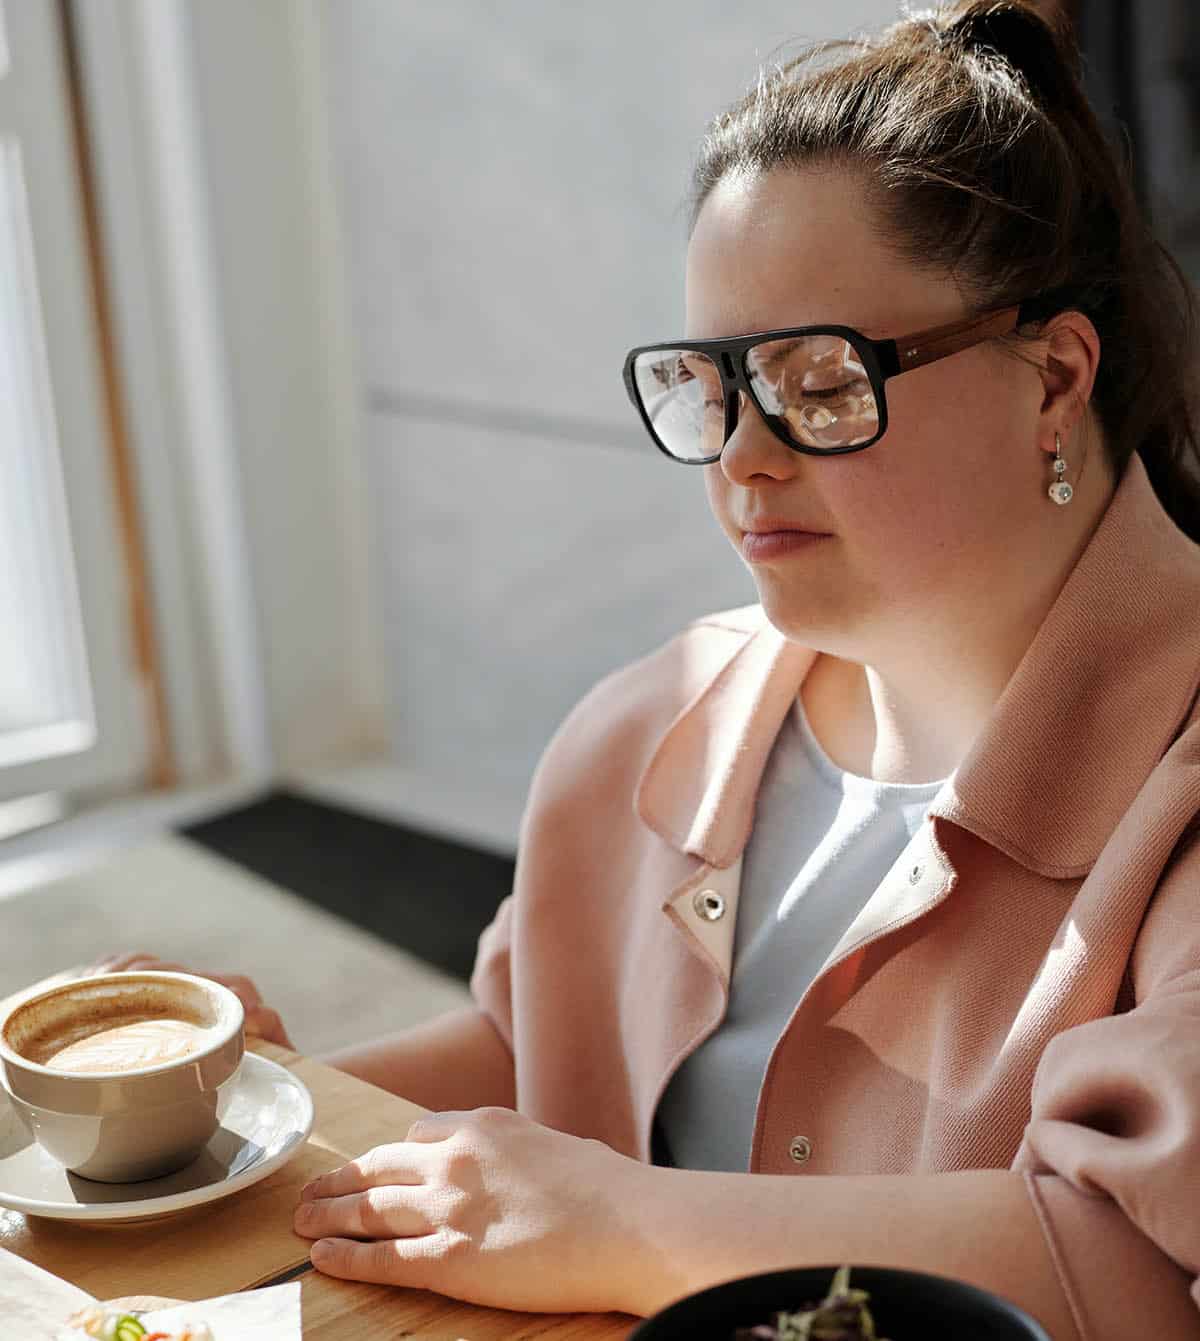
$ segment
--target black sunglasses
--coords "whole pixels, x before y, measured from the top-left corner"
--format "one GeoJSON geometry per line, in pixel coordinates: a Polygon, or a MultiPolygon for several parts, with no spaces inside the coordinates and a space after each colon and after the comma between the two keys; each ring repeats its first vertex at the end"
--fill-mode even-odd
{"type": "Polygon", "coordinates": [[[893,339],[872,340],[850,327],[835,325],[793,327],[734,337],[676,341],[634,348],[627,354],[622,371],[626,389],[654,443],[671,459],[692,465],[717,462],[738,421],[738,390],[755,405],[774,435],[794,450],[817,456],[861,451],[879,440],[887,429],[886,380],[1008,333],[1033,318],[1043,296],[893,339]]]}

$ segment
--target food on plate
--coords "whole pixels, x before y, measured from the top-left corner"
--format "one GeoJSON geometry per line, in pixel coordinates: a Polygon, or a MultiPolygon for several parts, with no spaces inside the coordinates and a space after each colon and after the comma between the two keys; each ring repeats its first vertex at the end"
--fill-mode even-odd
{"type": "Polygon", "coordinates": [[[143,1324],[139,1313],[106,1309],[99,1305],[90,1305],[80,1310],[69,1319],[68,1325],[78,1330],[84,1335],[102,1341],[215,1341],[210,1329],[204,1322],[184,1324],[169,1331],[161,1329],[150,1330],[143,1324]]]}
{"type": "Polygon", "coordinates": [[[850,1266],[844,1265],[837,1269],[825,1300],[793,1313],[781,1312],[776,1314],[772,1322],[738,1329],[733,1335],[733,1341],[888,1341],[877,1335],[873,1318],[867,1306],[868,1291],[849,1288],[850,1266]]]}

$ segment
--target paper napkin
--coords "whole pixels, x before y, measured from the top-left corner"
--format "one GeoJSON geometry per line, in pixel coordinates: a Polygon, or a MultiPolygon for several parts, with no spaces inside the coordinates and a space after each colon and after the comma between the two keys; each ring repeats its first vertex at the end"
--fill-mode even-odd
{"type": "MultiPolygon", "coordinates": [[[[173,1306],[144,1313],[141,1319],[147,1331],[177,1329],[186,1322],[207,1322],[215,1341],[301,1341],[300,1281],[173,1306]]],[[[99,1302],[82,1290],[6,1250],[0,1248],[0,1319],[4,1323],[3,1335],[45,1336],[50,1341],[86,1341],[86,1333],[67,1324],[70,1317],[82,1308],[99,1302]]]]}

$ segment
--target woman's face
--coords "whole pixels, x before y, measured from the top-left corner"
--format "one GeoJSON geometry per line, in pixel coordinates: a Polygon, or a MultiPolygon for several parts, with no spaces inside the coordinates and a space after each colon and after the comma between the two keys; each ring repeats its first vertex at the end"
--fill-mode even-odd
{"type": "MultiPolygon", "coordinates": [[[[859,452],[821,458],[793,451],[771,433],[752,404],[741,404],[737,426],[717,463],[704,467],[710,505],[721,527],[751,570],[768,617],[785,635],[835,655],[867,663],[881,647],[985,619],[988,593],[1018,592],[1058,510],[1047,498],[1051,459],[1034,438],[1044,391],[1037,371],[987,342],[887,381],[888,429],[878,443],[859,452]],[[799,547],[744,539],[747,531],[790,527],[826,533],[824,538],[799,547]]],[[[705,202],[688,248],[686,280],[687,338],[728,336],[790,326],[829,323],[853,326],[873,339],[900,336],[963,318],[974,311],[951,280],[904,265],[887,252],[871,231],[861,190],[849,173],[783,171],[721,182],[705,202]]]]}

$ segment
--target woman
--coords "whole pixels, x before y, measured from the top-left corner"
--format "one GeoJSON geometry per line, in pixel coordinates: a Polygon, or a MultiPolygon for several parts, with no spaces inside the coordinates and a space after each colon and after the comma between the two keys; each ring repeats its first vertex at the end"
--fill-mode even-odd
{"type": "Polygon", "coordinates": [[[686,338],[631,352],[626,385],[657,447],[704,469],[714,516],[752,572],[762,604],[699,621],[654,654],[606,679],[574,710],[544,754],[526,809],[515,888],[479,944],[472,1008],[338,1058],[339,1066],[440,1110],[409,1133],[311,1184],[295,1217],[322,1271],[407,1284],[511,1308],[652,1310],[685,1292],[745,1272],[793,1263],[883,1263],[959,1276],[1012,1297],[1059,1338],[1186,1337],[1200,1328],[1200,722],[1200,489],[1188,396],[1193,360],[1191,296],[1176,267],[1153,243],[1080,91],[1073,49],[1027,6],[979,1],[897,23],[869,44],[843,44],[780,69],[713,124],[698,162],[686,278],[686,338]]]}

